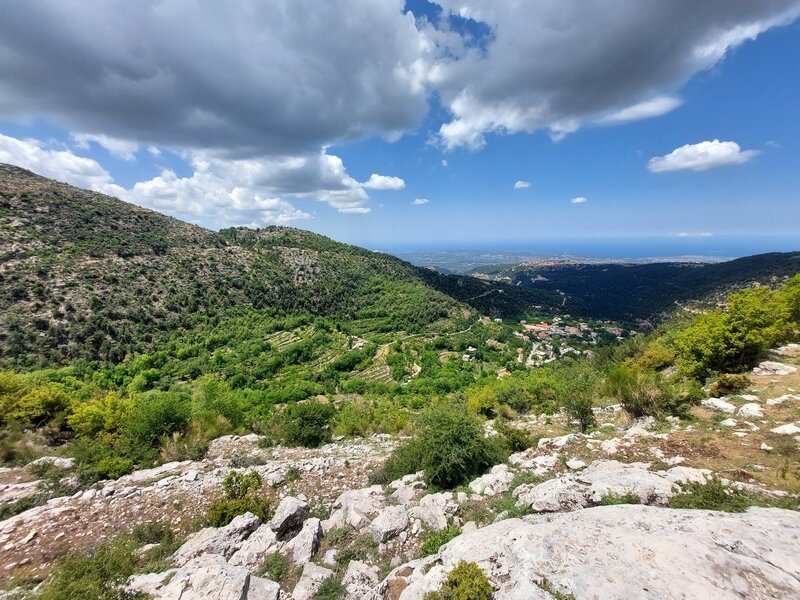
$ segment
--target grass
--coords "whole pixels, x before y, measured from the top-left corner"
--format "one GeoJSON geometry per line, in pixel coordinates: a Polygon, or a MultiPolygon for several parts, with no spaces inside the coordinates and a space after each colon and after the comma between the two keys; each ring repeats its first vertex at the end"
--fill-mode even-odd
{"type": "Polygon", "coordinates": [[[550,581],[546,579],[542,579],[542,580],[536,583],[539,588],[553,596],[557,600],[575,600],[574,594],[561,592],[553,588],[553,586],[550,581]]]}
{"type": "Polygon", "coordinates": [[[683,492],[672,497],[668,505],[672,508],[714,510],[728,512],[743,512],[752,506],[758,506],[782,508],[792,510],[800,510],[800,501],[797,497],[781,498],[769,498],[724,485],[719,479],[715,478],[703,483],[690,482],[683,484],[683,492]]]}
{"type": "Polygon", "coordinates": [[[641,501],[638,495],[631,493],[621,494],[609,493],[601,498],[598,504],[604,506],[630,504],[640,504],[641,501]]]}
{"type": "Polygon", "coordinates": [[[421,536],[421,544],[418,556],[423,557],[437,553],[442,546],[454,538],[461,534],[461,528],[455,525],[453,525],[438,531],[424,531],[421,536]]]}
{"type": "Polygon", "coordinates": [[[323,581],[313,600],[337,600],[344,595],[345,589],[340,576],[332,576],[323,581]]]}
{"type": "Polygon", "coordinates": [[[282,583],[291,573],[291,566],[287,558],[282,555],[278,552],[274,552],[266,557],[258,569],[256,575],[267,578],[278,583],[282,583]]]}

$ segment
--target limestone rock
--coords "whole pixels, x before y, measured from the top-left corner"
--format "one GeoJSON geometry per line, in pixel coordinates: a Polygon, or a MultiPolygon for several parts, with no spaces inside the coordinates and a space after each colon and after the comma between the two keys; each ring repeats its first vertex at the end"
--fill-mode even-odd
{"type": "Polygon", "coordinates": [[[291,600],[312,600],[316,594],[323,582],[335,573],[331,570],[317,565],[311,562],[307,562],[304,566],[302,574],[292,593],[291,600]]]}
{"type": "Polygon", "coordinates": [[[740,407],[737,412],[738,416],[746,418],[760,418],[764,416],[763,408],[758,404],[754,403],[747,403],[740,407]]]}
{"type": "Polygon", "coordinates": [[[509,488],[514,478],[514,474],[509,470],[508,465],[504,464],[494,466],[488,473],[473,480],[469,485],[470,490],[477,494],[492,496],[506,492],[509,488]]]}
{"type": "Polygon", "coordinates": [[[219,528],[205,528],[191,535],[183,545],[172,555],[173,562],[178,566],[182,566],[191,560],[204,554],[219,555],[229,557],[240,547],[242,542],[260,525],[260,519],[251,513],[245,513],[234,518],[229,525],[219,528]]]}
{"type": "Polygon", "coordinates": [[[753,373],[760,375],[782,376],[792,374],[797,372],[797,368],[783,363],[768,361],[763,361],[758,366],[753,369],[753,373]]]}
{"type": "Polygon", "coordinates": [[[441,548],[439,554],[396,567],[377,588],[387,596],[404,600],[419,600],[461,560],[477,562],[493,584],[495,600],[553,599],[536,585],[545,578],[555,590],[581,598],[601,598],[605,600],[679,598],[712,598],[720,600],[799,598],[800,558],[796,545],[800,535],[800,514],[782,509],[752,508],[743,513],[667,509],[635,505],[598,507],[569,513],[530,516],[523,519],[509,519],[456,538],[441,548]],[[388,595],[390,589],[401,591],[396,595],[388,595]]]}
{"type": "Polygon", "coordinates": [[[281,500],[270,522],[270,526],[279,538],[283,536],[290,530],[300,526],[308,514],[309,508],[307,503],[297,498],[291,496],[287,496],[281,500]]]}
{"type": "Polygon", "coordinates": [[[309,562],[318,548],[322,533],[321,521],[317,518],[310,518],[305,521],[300,532],[285,545],[282,551],[286,555],[291,557],[291,561],[295,564],[300,565],[309,562]]]}
{"type": "Polygon", "coordinates": [[[361,600],[368,596],[378,583],[379,579],[377,569],[368,565],[362,561],[354,560],[349,563],[341,583],[345,586],[345,598],[348,600],[361,600]]]}
{"type": "Polygon", "coordinates": [[[794,435],[800,433],[800,427],[793,423],[789,423],[781,426],[776,427],[770,430],[773,433],[784,435],[794,435]]]}
{"type": "Polygon", "coordinates": [[[458,512],[460,506],[454,501],[452,492],[441,492],[423,496],[420,501],[418,506],[412,507],[408,509],[408,514],[413,518],[419,519],[425,524],[427,528],[438,531],[447,527],[450,519],[458,512]]]}
{"type": "Polygon", "coordinates": [[[408,528],[409,524],[409,519],[408,514],[402,506],[391,506],[382,510],[369,526],[369,530],[374,540],[379,543],[383,543],[395,537],[408,528]]]}
{"type": "Polygon", "coordinates": [[[370,518],[378,514],[386,505],[386,498],[381,486],[377,485],[366,488],[346,491],[339,496],[333,506],[333,510],[330,517],[321,524],[326,532],[332,529],[350,527],[359,530],[367,527],[370,522],[370,518]]]}
{"type": "Polygon", "coordinates": [[[701,405],[713,411],[731,414],[735,413],[736,409],[735,405],[722,398],[710,398],[701,401],[701,405]]]}
{"type": "Polygon", "coordinates": [[[228,564],[221,555],[207,554],[191,560],[176,571],[170,581],[154,594],[155,600],[277,600],[280,592],[279,584],[253,576],[246,569],[228,564]]]}
{"type": "Polygon", "coordinates": [[[229,561],[232,565],[248,567],[251,571],[258,567],[266,557],[279,549],[283,545],[278,540],[276,534],[269,524],[262,525],[242,543],[240,548],[234,552],[229,561]]]}

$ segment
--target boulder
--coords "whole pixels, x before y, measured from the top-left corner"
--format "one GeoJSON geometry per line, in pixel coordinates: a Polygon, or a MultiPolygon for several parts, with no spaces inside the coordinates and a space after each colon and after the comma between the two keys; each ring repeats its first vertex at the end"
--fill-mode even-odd
{"type": "Polygon", "coordinates": [[[76,460],[75,458],[67,458],[51,456],[45,456],[37,459],[28,464],[28,467],[43,465],[51,465],[57,468],[67,470],[71,469],[75,466],[76,460]]]}
{"type": "Polygon", "coordinates": [[[701,405],[709,409],[717,412],[721,412],[729,414],[733,414],[736,410],[736,406],[723,398],[710,398],[701,401],[701,405]]]}
{"type": "Polygon", "coordinates": [[[319,566],[311,562],[307,562],[304,566],[302,574],[292,593],[291,600],[312,600],[322,584],[325,580],[334,575],[333,571],[324,567],[319,566]]]}
{"type": "Polygon", "coordinates": [[[506,464],[501,464],[495,466],[487,473],[470,482],[469,486],[470,490],[477,494],[492,496],[508,491],[514,478],[514,473],[511,472],[506,464]]]}
{"type": "Polygon", "coordinates": [[[291,529],[297,528],[301,525],[308,514],[309,508],[307,503],[297,498],[291,496],[287,496],[281,500],[270,522],[270,526],[279,538],[285,535],[291,529]]]}
{"type": "Polygon", "coordinates": [[[427,528],[438,531],[447,527],[450,520],[454,514],[458,512],[459,506],[454,500],[452,492],[442,492],[423,496],[418,505],[408,509],[408,514],[413,518],[419,519],[425,524],[427,528]]]}
{"type": "Polygon", "coordinates": [[[318,518],[311,518],[304,521],[301,531],[284,546],[282,553],[289,557],[293,564],[300,565],[309,562],[319,546],[319,543],[323,533],[322,531],[321,522],[318,518]]]}
{"type": "Polygon", "coordinates": [[[193,559],[177,570],[168,583],[156,591],[153,595],[156,600],[279,600],[280,588],[277,583],[253,576],[246,568],[230,565],[220,555],[208,554],[193,559]]]}
{"type": "Polygon", "coordinates": [[[390,506],[382,510],[369,526],[369,530],[374,540],[379,543],[383,543],[395,537],[408,528],[409,524],[409,519],[408,514],[403,506],[390,506]]]}
{"type": "Polygon", "coordinates": [[[763,408],[759,404],[753,403],[748,403],[743,405],[738,409],[737,414],[738,416],[746,418],[760,418],[764,416],[763,408]]]}
{"type": "Polygon", "coordinates": [[[681,475],[682,471],[672,469],[666,472],[650,472],[645,463],[622,463],[615,460],[600,460],[594,462],[584,470],[577,473],[569,473],[542,483],[528,484],[516,488],[512,494],[518,499],[517,506],[527,505],[535,512],[553,512],[570,511],[600,503],[605,496],[635,495],[642,504],[666,504],[667,500],[675,493],[674,484],[681,475]]]}
{"type": "Polygon", "coordinates": [[[637,505],[600,506],[569,513],[530,516],[523,519],[509,519],[458,537],[443,546],[438,554],[397,567],[378,587],[380,594],[401,600],[419,600],[462,560],[474,562],[484,571],[495,589],[494,600],[552,599],[552,595],[541,590],[537,584],[546,579],[554,591],[581,599],[626,600],[632,598],[712,598],[719,600],[798,598],[800,559],[796,544],[800,536],[800,514],[782,509],[751,508],[744,513],[667,509],[637,505]]]}
{"type": "Polygon", "coordinates": [[[220,528],[204,528],[188,537],[185,543],[173,554],[172,559],[175,565],[182,566],[191,560],[202,555],[220,555],[227,558],[240,548],[241,544],[260,524],[259,518],[248,512],[233,519],[230,524],[220,528]]]}
{"type": "Polygon", "coordinates": [[[252,571],[262,564],[264,559],[269,555],[280,549],[282,543],[278,541],[277,536],[269,524],[262,525],[242,543],[239,549],[234,552],[229,561],[232,565],[243,566],[248,568],[252,571]]]}
{"type": "Polygon", "coordinates": [[[330,517],[321,523],[325,532],[332,529],[350,527],[359,530],[366,528],[370,522],[370,518],[376,515],[386,506],[386,499],[382,486],[377,485],[367,488],[347,491],[341,494],[334,503],[330,517]]]}

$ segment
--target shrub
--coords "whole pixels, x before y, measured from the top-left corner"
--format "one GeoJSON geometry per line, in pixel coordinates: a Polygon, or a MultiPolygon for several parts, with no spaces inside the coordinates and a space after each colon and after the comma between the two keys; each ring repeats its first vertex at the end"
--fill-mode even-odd
{"type": "Polygon", "coordinates": [[[291,566],[287,558],[278,552],[274,552],[266,557],[256,573],[259,577],[265,577],[272,581],[280,583],[288,576],[291,571],[291,566]]]}
{"type": "Polygon", "coordinates": [[[586,363],[579,363],[570,368],[558,370],[561,379],[558,391],[558,396],[561,404],[570,420],[577,421],[580,429],[584,433],[597,424],[593,411],[595,389],[599,376],[596,370],[586,363]]]}
{"type": "Polygon", "coordinates": [[[132,404],[132,399],[124,398],[114,392],[107,393],[98,394],[85,401],[73,402],[72,407],[72,413],[67,418],[67,424],[79,436],[93,437],[101,433],[116,434],[122,429],[129,417],[132,404]]]}
{"type": "Polygon", "coordinates": [[[722,374],[709,388],[709,395],[713,397],[718,397],[736,393],[746,389],[751,385],[751,380],[746,375],[740,374],[722,374]]]}
{"type": "Polygon", "coordinates": [[[422,469],[429,484],[442,488],[451,488],[471,480],[493,465],[503,461],[505,457],[499,443],[485,437],[481,422],[460,402],[438,401],[422,412],[417,422],[417,433],[415,437],[398,447],[384,465],[383,478],[390,480],[422,469]]]}
{"type": "Polygon", "coordinates": [[[420,556],[423,557],[437,553],[442,546],[462,533],[461,528],[455,525],[452,525],[438,531],[424,531],[421,536],[421,544],[419,552],[420,556]]]}
{"type": "Polygon", "coordinates": [[[97,462],[95,466],[95,470],[98,476],[102,478],[113,479],[117,479],[132,472],[133,468],[133,461],[129,459],[119,456],[108,456],[97,462]]]}
{"type": "Polygon", "coordinates": [[[599,505],[606,506],[628,504],[640,504],[641,501],[638,495],[631,493],[620,494],[610,493],[603,496],[599,501],[599,505]]]}
{"type": "Polygon", "coordinates": [[[24,427],[40,427],[48,423],[61,420],[70,403],[70,398],[59,385],[36,379],[32,376],[19,374],[8,371],[0,371],[0,423],[7,424],[13,421],[24,427]]]}
{"type": "Polygon", "coordinates": [[[315,595],[313,600],[337,600],[343,596],[345,591],[341,576],[331,576],[324,580],[315,595]]]}
{"type": "Polygon", "coordinates": [[[499,419],[494,423],[494,428],[500,436],[508,452],[512,453],[524,451],[533,446],[538,442],[529,432],[519,429],[510,426],[507,420],[503,419],[499,419]]]}
{"type": "Polygon", "coordinates": [[[695,482],[687,482],[682,484],[682,492],[671,497],[668,505],[672,508],[715,510],[729,512],[744,512],[752,503],[749,497],[746,493],[731,487],[726,486],[716,477],[703,483],[695,482]]]}
{"type": "Polygon", "coordinates": [[[364,534],[357,537],[344,548],[339,549],[336,556],[336,563],[342,567],[346,567],[352,560],[368,561],[377,557],[378,549],[378,544],[370,534],[364,534]]]}
{"type": "Polygon", "coordinates": [[[247,473],[239,473],[235,471],[230,471],[223,481],[223,497],[210,505],[208,510],[207,521],[211,527],[221,527],[227,525],[237,516],[248,512],[252,513],[265,522],[270,518],[270,504],[269,500],[259,495],[263,480],[255,470],[247,473]]]}
{"type": "Polygon", "coordinates": [[[152,391],[140,395],[132,405],[130,418],[126,426],[124,434],[133,446],[137,445],[155,447],[162,436],[170,436],[173,432],[182,430],[188,422],[190,414],[190,403],[187,395],[179,392],[168,392],[152,391]]]}
{"type": "Polygon", "coordinates": [[[288,405],[281,415],[277,415],[278,425],[278,436],[286,446],[302,446],[312,448],[317,447],[331,440],[331,426],[335,411],[331,405],[315,401],[288,405]]]}
{"type": "Polygon", "coordinates": [[[493,591],[487,577],[477,564],[473,562],[467,562],[462,560],[449,574],[439,591],[426,594],[423,600],[491,600],[493,591]]]}

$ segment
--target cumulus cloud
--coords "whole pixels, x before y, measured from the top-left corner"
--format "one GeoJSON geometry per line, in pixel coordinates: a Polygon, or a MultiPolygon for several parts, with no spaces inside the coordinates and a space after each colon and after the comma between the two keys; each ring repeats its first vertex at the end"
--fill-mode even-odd
{"type": "Polygon", "coordinates": [[[410,203],[413,205],[424,205],[429,203],[429,200],[425,198],[416,198],[410,203]]]}
{"type": "Polygon", "coordinates": [[[515,190],[521,189],[525,189],[530,188],[531,184],[530,182],[521,180],[519,180],[515,182],[514,187],[515,190]]]}
{"type": "Polygon", "coordinates": [[[138,143],[125,140],[116,139],[102,134],[87,134],[73,134],[72,138],[78,148],[85,149],[89,149],[90,143],[94,143],[104,148],[113,155],[124,160],[129,161],[135,160],[135,155],[139,147],[138,143]]]}
{"type": "Polygon", "coordinates": [[[385,176],[373,173],[370,177],[368,181],[363,183],[362,186],[367,189],[378,190],[400,190],[405,188],[405,182],[402,178],[391,176],[385,176]]]}
{"type": "Polygon", "coordinates": [[[569,201],[573,204],[583,204],[588,202],[588,199],[585,197],[575,197],[569,201]]]}
{"type": "Polygon", "coordinates": [[[666,0],[642,3],[638,0],[561,0],[557,2],[487,2],[483,0],[437,0],[447,14],[484,24],[490,32],[481,43],[455,49],[434,65],[428,77],[452,115],[450,120],[439,128],[439,137],[444,147],[482,148],[487,133],[531,132],[545,128],[557,140],[591,122],[619,123],[664,114],[681,103],[674,93],[693,75],[717,64],[729,50],[773,26],[788,23],[800,15],[800,3],[796,0],[709,0],[702,2],[677,2],[666,0]]]}
{"type": "Polygon", "coordinates": [[[131,3],[121,0],[65,3],[58,0],[39,0],[4,5],[0,28],[0,115],[25,117],[45,115],[78,132],[100,133],[111,138],[174,148],[212,151],[238,157],[304,154],[337,142],[377,135],[393,138],[419,123],[427,111],[424,58],[432,48],[410,14],[404,14],[404,0],[335,0],[241,0],[234,9],[219,3],[194,0],[131,3]]]}
{"type": "Polygon", "coordinates": [[[69,151],[49,148],[41,141],[32,139],[22,140],[0,134],[0,162],[12,164],[28,169],[44,176],[85,188],[102,191],[106,190],[111,183],[112,179],[109,173],[96,161],[92,159],[78,156],[69,151]]]}
{"type": "Polygon", "coordinates": [[[706,141],[695,144],[688,144],[680,147],[666,155],[651,158],[648,163],[648,169],[653,173],[662,172],[684,170],[702,171],[721,166],[745,163],[760,153],[755,150],[742,150],[737,143],[730,141],[720,141],[716,139],[712,141],[706,141]]]}

